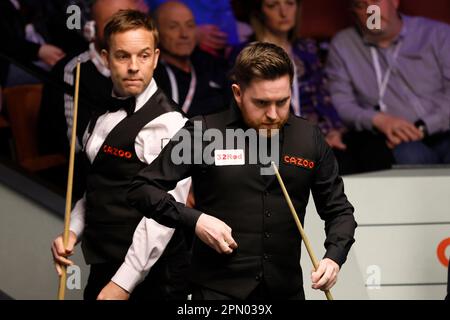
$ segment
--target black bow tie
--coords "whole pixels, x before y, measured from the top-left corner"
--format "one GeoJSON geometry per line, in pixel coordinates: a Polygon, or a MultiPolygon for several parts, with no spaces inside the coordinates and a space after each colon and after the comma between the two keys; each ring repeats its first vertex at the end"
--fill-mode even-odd
{"type": "Polygon", "coordinates": [[[136,103],[136,97],[132,96],[124,99],[120,99],[112,97],[109,103],[108,110],[111,112],[115,112],[122,109],[126,111],[127,115],[127,117],[131,116],[134,112],[136,103]]]}

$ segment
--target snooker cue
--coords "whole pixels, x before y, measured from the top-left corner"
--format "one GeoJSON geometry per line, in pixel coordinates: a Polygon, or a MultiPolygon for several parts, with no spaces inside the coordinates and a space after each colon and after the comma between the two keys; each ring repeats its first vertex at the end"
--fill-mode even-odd
{"type": "MultiPolygon", "coordinates": [[[[308,253],[310,257],[315,270],[317,270],[319,265],[318,261],[312,249],[312,247],[299,219],[290,197],[285,186],[278,169],[272,160],[272,165],[286,200],[289,207],[292,215],[296,223],[301,236],[306,247],[308,253]]],[[[330,290],[325,290],[324,292],[328,300],[333,300],[330,290]]]]}
{"type": "MultiPolygon", "coordinates": [[[[72,189],[73,185],[74,163],[75,154],[76,138],[77,124],[78,104],[79,90],[80,68],[80,59],[78,58],[76,67],[75,90],[74,96],[73,117],[73,123],[71,135],[70,155],[69,160],[68,178],[66,195],[65,212],[63,239],[64,248],[66,248],[68,243],[69,235],[70,219],[72,203],[72,189]]],[[[67,277],[67,267],[61,264],[62,272],[60,278],[59,284],[58,297],[59,300],[64,300],[67,277]]]]}

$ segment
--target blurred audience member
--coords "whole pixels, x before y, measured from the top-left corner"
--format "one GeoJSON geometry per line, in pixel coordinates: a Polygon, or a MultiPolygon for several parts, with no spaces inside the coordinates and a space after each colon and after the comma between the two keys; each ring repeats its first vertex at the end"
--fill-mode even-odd
{"type": "MultiPolygon", "coordinates": [[[[229,45],[237,45],[239,41],[237,22],[234,15],[230,0],[180,0],[191,9],[195,18],[197,25],[196,34],[200,49],[201,49],[213,55],[219,56],[223,54],[225,48],[229,45]]],[[[152,10],[168,0],[147,0],[152,10]]]]}
{"type": "Polygon", "coordinates": [[[389,158],[384,144],[392,150],[397,164],[420,164],[450,163],[450,27],[445,24],[419,17],[409,17],[398,12],[399,0],[364,1],[360,0],[349,0],[357,23],[357,28],[349,28],[337,34],[331,44],[327,69],[330,79],[330,86],[333,102],[345,123],[353,129],[353,137],[363,148],[360,153],[365,153],[365,157],[355,156],[355,159],[377,159],[384,162],[389,158]],[[368,20],[371,15],[367,13],[368,5],[378,5],[381,10],[381,29],[369,29],[368,20]]]}
{"type": "Polygon", "coordinates": [[[155,80],[160,88],[179,105],[182,110],[190,117],[201,114],[209,114],[225,108],[229,102],[226,74],[226,63],[222,59],[214,57],[196,48],[196,22],[190,9],[180,1],[168,1],[158,7],[155,14],[155,19],[160,35],[160,48],[161,52],[158,66],[154,73],[155,80]]]}
{"type": "MultiPolygon", "coordinates": [[[[35,13],[21,3],[23,2],[16,0],[5,0],[0,2],[0,30],[2,30],[2,40],[3,44],[0,48],[1,53],[18,61],[19,62],[27,65],[34,64],[47,71],[61,59],[65,54],[63,50],[47,42],[49,40],[44,38],[45,35],[38,31],[33,23],[32,15],[35,13]]],[[[40,81],[13,64],[10,64],[3,59],[0,63],[0,83],[6,86],[11,86],[24,84],[36,83],[40,81]]]]}
{"type": "Polygon", "coordinates": [[[27,4],[34,13],[33,23],[39,31],[42,31],[47,36],[51,43],[59,47],[69,56],[73,56],[87,50],[88,43],[83,36],[81,29],[73,28],[68,28],[68,23],[71,19],[73,12],[67,12],[67,8],[72,5],[76,5],[80,10],[80,17],[81,25],[85,23],[89,7],[92,0],[42,0],[38,1],[34,0],[19,0],[27,4]]]}

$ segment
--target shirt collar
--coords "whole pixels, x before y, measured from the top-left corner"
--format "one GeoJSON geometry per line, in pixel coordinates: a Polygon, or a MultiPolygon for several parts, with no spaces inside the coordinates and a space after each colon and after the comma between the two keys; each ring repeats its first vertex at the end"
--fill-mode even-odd
{"type": "Polygon", "coordinates": [[[157,86],[156,81],[152,78],[151,82],[150,83],[147,87],[141,94],[136,97],[136,105],[135,112],[137,111],[144,106],[147,101],[155,94],[157,90],[157,86]]]}
{"type": "Polygon", "coordinates": [[[104,76],[106,77],[110,77],[110,71],[106,65],[105,65],[103,60],[97,50],[93,41],[89,45],[89,53],[91,60],[95,66],[98,71],[104,76]]]}
{"type": "Polygon", "coordinates": [[[408,16],[401,14],[400,15],[401,19],[403,22],[402,28],[400,34],[398,38],[401,39],[405,38],[407,36],[408,32],[408,28],[409,22],[410,20],[408,16]]]}

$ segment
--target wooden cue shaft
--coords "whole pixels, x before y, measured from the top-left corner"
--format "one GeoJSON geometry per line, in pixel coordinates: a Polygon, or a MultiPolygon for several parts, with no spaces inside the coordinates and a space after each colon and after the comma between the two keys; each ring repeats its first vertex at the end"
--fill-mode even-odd
{"type": "MultiPolygon", "coordinates": [[[[318,270],[319,263],[312,249],[312,247],[299,219],[290,197],[279,172],[274,162],[272,160],[272,165],[286,200],[299,231],[304,243],[313,265],[315,270],[318,270]]],[[[325,294],[328,300],[333,300],[330,290],[324,290],[325,294]]]]}
{"type": "MultiPolygon", "coordinates": [[[[75,154],[77,125],[78,105],[79,90],[80,68],[80,59],[78,59],[76,67],[75,90],[74,96],[73,115],[73,122],[71,134],[71,141],[69,163],[68,176],[66,197],[65,210],[64,230],[63,235],[63,240],[64,248],[66,248],[68,244],[69,236],[70,219],[72,203],[72,194],[73,182],[74,166],[75,154]]],[[[58,300],[64,300],[67,277],[67,270],[66,266],[62,266],[62,273],[60,278],[58,294],[58,300]]]]}

